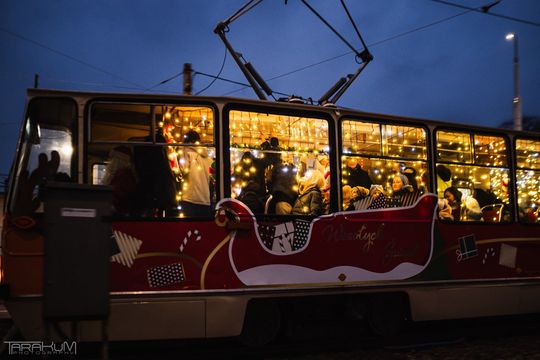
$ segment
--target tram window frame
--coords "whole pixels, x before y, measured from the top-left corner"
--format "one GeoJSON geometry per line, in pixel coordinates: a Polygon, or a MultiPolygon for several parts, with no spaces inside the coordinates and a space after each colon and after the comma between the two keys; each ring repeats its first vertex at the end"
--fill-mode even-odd
{"type": "MultiPolygon", "coordinates": [[[[425,124],[420,124],[406,120],[396,119],[382,119],[378,117],[353,115],[349,114],[344,114],[339,117],[338,124],[339,170],[339,191],[341,202],[340,207],[340,211],[346,211],[344,201],[343,187],[347,184],[343,184],[343,177],[344,171],[343,161],[344,157],[355,157],[378,161],[387,161],[391,162],[404,163],[423,162],[427,177],[424,182],[425,190],[422,194],[432,192],[430,159],[431,153],[431,139],[429,127],[425,124]],[[400,126],[420,129],[424,131],[424,137],[425,141],[424,148],[424,155],[423,159],[414,159],[406,157],[392,156],[388,155],[388,149],[384,147],[382,132],[382,126],[388,126],[386,125],[399,127],[400,126]],[[345,121],[352,121],[377,124],[380,128],[381,133],[379,146],[380,148],[379,154],[355,152],[344,152],[343,139],[344,132],[343,125],[345,121]]],[[[417,172],[417,179],[420,175],[417,172]]]]}
{"type": "MultiPolygon", "coordinates": [[[[495,205],[499,203],[493,203],[485,205],[479,204],[482,211],[480,220],[459,220],[441,219],[447,223],[473,223],[491,225],[497,224],[504,225],[511,223],[515,220],[514,211],[515,204],[513,192],[513,184],[515,184],[515,177],[512,171],[513,154],[511,150],[511,142],[507,134],[503,134],[495,132],[467,130],[460,127],[437,126],[433,131],[434,148],[436,155],[434,163],[435,169],[440,165],[454,167],[465,167],[474,169],[479,167],[492,170],[497,169],[504,169],[508,178],[507,202],[502,201],[507,207],[506,216],[506,220],[504,219],[500,209],[497,210],[497,217],[492,221],[485,221],[487,214],[482,209],[490,205],[495,205]],[[471,162],[448,161],[440,160],[438,152],[438,132],[443,132],[468,134],[470,139],[471,162]],[[495,137],[503,139],[505,143],[505,165],[485,164],[477,162],[475,136],[484,137],[495,137]]],[[[470,183],[469,179],[461,179],[452,177],[448,182],[454,182],[454,180],[466,181],[464,183],[470,183]]],[[[439,194],[439,183],[437,176],[435,176],[436,194],[439,194]]]]}
{"type": "MultiPolygon", "coordinates": [[[[328,214],[335,213],[337,211],[337,198],[335,191],[337,186],[336,177],[332,170],[336,168],[335,157],[332,149],[335,149],[336,144],[335,127],[335,121],[331,114],[321,111],[315,111],[311,108],[307,110],[303,105],[283,104],[279,107],[271,106],[264,106],[248,104],[243,104],[234,102],[226,104],[223,109],[223,167],[225,170],[224,174],[228,174],[227,169],[231,169],[231,154],[230,150],[232,146],[230,139],[231,132],[230,131],[230,116],[231,112],[236,111],[251,113],[258,113],[279,116],[285,116],[321,120],[327,122],[328,130],[328,146],[329,150],[327,154],[331,171],[330,176],[330,199],[329,203],[328,214]]],[[[288,214],[284,215],[257,213],[259,214],[253,214],[258,217],[271,218],[304,218],[309,219],[314,216],[304,215],[288,214]]],[[[232,197],[232,184],[231,177],[225,175],[223,181],[224,198],[232,197]]]]}
{"type": "MultiPolygon", "coordinates": [[[[163,148],[168,152],[167,147],[183,148],[188,147],[212,149],[214,155],[212,162],[214,166],[212,175],[215,180],[210,196],[210,205],[212,210],[220,199],[220,175],[219,171],[221,163],[218,152],[220,144],[219,136],[220,132],[220,116],[217,104],[209,101],[188,101],[176,99],[158,99],[135,97],[137,98],[108,98],[95,98],[88,100],[85,106],[85,117],[84,122],[86,131],[84,142],[84,164],[83,179],[85,183],[90,183],[94,178],[93,169],[89,161],[89,149],[92,145],[113,147],[118,146],[142,146],[150,148],[163,148]],[[156,134],[160,126],[156,122],[156,118],[151,115],[148,120],[150,125],[150,131],[151,141],[146,141],[139,139],[109,141],[105,140],[92,140],[91,132],[93,107],[100,104],[125,105],[141,105],[151,107],[161,107],[160,117],[164,119],[167,108],[183,107],[196,109],[201,108],[212,115],[211,123],[213,127],[212,134],[212,142],[205,142],[198,144],[190,144],[176,141],[168,142],[162,142],[156,139],[156,134]]],[[[172,209],[157,216],[151,215],[136,215],[135,218],[148,219],[156,218],[163,219],[201,219],[213,217],[211,210],[208,216],[182,216],[182,210],[177,211],[172,209]]],[[[180,201],[177,193],[176,204],[180,201]]],[[[178,174],[171,169],[172,175],[178,174]]],[[[99,160],[95,164],[100,164],[99,160]]]]}
{"type": "Polygon", "coordinates": [[[536,211],[532,213],[536,213],[536,221],[526,221],[526,214],[521,212],[522,208],[520,205],[520,192],[518,186],[518,184],[521,180],[518,175],[520,171],[527,172],[531,172],[540,179],[540,158],[537,162],[539,164],[534,167],[520,166],[520,163],[518,161],[518,141],[531,141],[536,142],[540,145],[540,138],[524,137],[519,136],[514,138],[513,149],[512,148],[515,161],[515,173],[514,175],[516,183],[515,189],[516,201],[518,216],[518,221],[522,224],[529,226],[540,226],[540,199],[538,202],[536,211]]]}
{"type": "MultiPolygon", "coordinates": [[[[23,209],[25,205],[17,203],[18,194],[21,189],[20,183],[23,172],[28,172],[29,178],[32,171],[38,167],[31,170],[27,168],[30,164],[30,154],[32,151],[33,140],[27,141],[28,136],[35,136],[30,134],[29,125],[33,118],[32,112],[39,103],[49,101],[63,102],[65,104],[71,106],[72,111],[70,123],[63,124],[63,127],[70,130],[71,144],[71,148],[69,166],[69,182],[77,182],[78,166],[78,154],[77,150],[80,132],[78,120],[79,114],[78,105],[74,98],[63,96],[37,96],[30,99],[27,105],[25,113],[25,119],[20,133],[21,135],[17,150],[17,156],[15,164],[16,173],[11,176],[9,189],[13,189],[7,193],[6,207],[12,214],[29,215],[35,215],[41,208],[35,210],[23,209]]],[[[34,184],[33,189],[35,199],[39,198],[37,191],[37,184],[34,184]]],[[[56,170],[56,174],[61,174],[60,168],[62,163],[62,156],[60,156],[60,167],[56,170]]],[[[55,181],[67,181],[66,177],[59,179],[52,179],[55,181]]],[[[52,155],[48,152],[47,156],[49,161],[52,155]]],[[[62,124],[55,126],[59,129],[62,124]]]]}

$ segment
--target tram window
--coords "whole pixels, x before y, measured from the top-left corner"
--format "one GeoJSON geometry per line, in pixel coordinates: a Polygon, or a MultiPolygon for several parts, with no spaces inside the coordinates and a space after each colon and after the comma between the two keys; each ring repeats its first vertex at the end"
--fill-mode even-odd
{"type": "Polygon", "coordinates": [[[471,135],[468,133],[455,132],[437,131],[437,159],[440,161],[467,163],[472,163],[473,158],[472,158],[471,135]]]}
{"type": "Polygon", "coordinates": [[[14,214],[23,215],[30,215],[39,209],[38,185],[45,179],[55,181],[72,181],[76,174],[74,147],[76,141],[77,125],[77,116],[76,105],[72,100],[55,98],[40,98],[30,101],[19,155],[15,183],[14,198],[10,205],[14,214]]]}
{"type": "Polygon", "coordinates": [[[374,155],[418,159],[425,159],[427,154],[426,139],[426,134],[425,130],[421,128],[398,125],[383,125],[375,123],[371,123],[354,121],[343,121],[342,126],[343,152],[367,155],[374,155]]]}
{"type": "Polygon", "coordinates": [[[91,141],[126,141],[136,139],[140,141],[148,141],[151,134],[151,113],[149,105],[106,103],[101,103],[92,106],[92,110],[90,128],[90,137],[91,141]]]}
{"type": "Polygon", "coordinates": [[[329,203],[329,170],[327,153],[329,149],[328,144],[328,124],[325,120],[284,115],[239,111],[231,111],[229,115],[231,178],[231,196],[245,203],[255,215],[266,213],[285,215],[289,214],[302,215],[319,215],[328,211],[329,203]],[[304,205],[303,201],[309,195],[315,199],[312,203],[304,205]]]}
{"type": "Polygon", "coordinates": [[[88,147],[88,165],[89,181],[94,184],[107,184],[113,186],[113,200],[116,211],[120,213],[146,217],[164,216],[181,217],[210,217],[216,202],[215,155],[213,110],[207,107],[183,106],[156,104],[104,104],[98,103],[93,105],[92,114],[96,114],[97,118],[90,118],[90,128],[96,130],[91,133],[91,141],[88,147]],[[107,135],[102,131],[108,126],[117,133],[107,135]]]}
{"type": "Polygon", "coordinates": [[[424,128],[400,125],[391,125],[349,120],[343,120],[342,125],[343,153],[342,160],[342,210],[360,210],[396,206],[408,206],[413,204],[421,194],[429,190],[428,186],[426,132],[424,128]],[[396,176],[400,179],[403,185],[402,189],[393,186],[393,180],[396,176]]]}
{"type": "Polygon", "coordinates": [[[518,199],[519,215],[520,222],[540,224],[540,169],[540,141],[519,139],[516,142],[517,164],[518,168],[516,172],[516,179],[518,199]]]}
{"type": "Polygon", "coordinates": [[[446,216],[443,220],[460,221],[509,222],[511,218],[511,208],[509,192],[510,184],[510,172],[508,166],[508,156],[505,138],[498,136],[489,136],[465,133],[438,131],[437,136],[438,160],[444,159],[447,163],[437,163],[437,187],[439,198],[445,199],[452,209],[452,216],[446,216]],[[456,139],[452,142],[457,145],[451,151],[447,150],[452,136],[456,139]],[[474,145],[472,149],[468,147],[472,138],[474,145]]]}
{"type": "Polygon", "coordinates": [[[381,128],[380,124],[355,121],[344,121],[342,124],[342,136],[343,148],[345,153],[360,153],[368,155],[381,155],[381,128]]]}
{"type": "Polygon", "coordinates": [[[427,155],[426,151],[426,133],[424,129],[415,127],[384,125],[383,124],[382,129],[383,138],[382,142],[383,148],[383,155],[394,157],[417,159],[425,159],[427,155]]]}
{"type": "Polygon", "coordinates": [[[518,139],[516,142],[517,168],[521,168],[536,169],[540,169],[540,141],[531,140],[523,139],[518,139]]]}
{"type": "Polygon", "coordinates": [[[474,145],[475,163],[477,164],[491,166],[499,166],[508,167],[506,139],[493,136],[486,136],[474,135],[474,145]]]}

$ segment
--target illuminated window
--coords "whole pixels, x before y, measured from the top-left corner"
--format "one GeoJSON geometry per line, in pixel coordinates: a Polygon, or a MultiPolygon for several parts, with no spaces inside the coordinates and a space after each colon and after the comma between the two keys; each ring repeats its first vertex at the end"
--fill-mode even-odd
{"type": "Polygon", "coordinates": [[[75,150],[77,145],[77,106],[71,99],[55,98],[39,98],[30,101],[26,121],[23,130],[16,168],[18,171],[14,173],[15,181],[14,195],[9,206],[15,216],[25,215],[30,216],[35,212],[44,210],[40,205],[40,195],[38,189],[44,180],[66,182],[75,182],[77,178],[77,154],[75,150]]]}
{"type": "Polygon", "coordinates": [[[211,108],[185,105],[97,103],[92,105],[90,123],[90,142],[88,148],[88,162],[89,182],[113,186],[114,205],[118,212],[139,216],[209,217],[216,202],[215,182],[213,164],[215,157],[214,130],[213,112],[211,108]]]}
{"type": "Polygon", "coordinates": [[[536,169],[540,169],[540,141],[520,139],[516,141],[517,167],[521,168],[536,169]]]}
{"type": "Polygon", "coordinates": [[[382,143],[383,147],[383,155],[394,157],[417,159],[425,159],[427,154],[426,151],[426,134],[424,129],[420,128],[402,126],[382,125],[381,129],[383,137],[382,143]]]}
{"type": "Polygon", "coordinates": [[[490,166],[501,166],[506,167],[508,166],[507,155],[507,148],[505,139],[500,137],[475,135],[474,138],[474,145],[475,163],[478,164],[490,166]]]}
{"type": "Polygon", "coordinates": [[[351,121],[343,121],[342,126],[342,132],[343,152],[348,153],[380,155],[381,153],[381,125],[374,123],[370,123],[351,121]]]}
{"type": "Polygon", "coordinates": [[[516,179],[518,198],[519,213],[520,221],[528,223],[540,223],[539,217],[540,217],[540,164],[540,141],[534,140],[517,139],[516,144],[517,164],[516,179]]]}
{"type": "Polygon", "coordinates": [[[297,214],[316,215],[305,209],[294,209],[296,201],[302,194],[303,186],[311,176],[318,177],[316,183],[322,197],[324,212],[328,211],[329,166],[327,154],[329,150],[327,121],[319,119],[285,115],[239,111],[230,111],[229,116],[231,180],[231,196],[243,201],[254,213],[297,214]]]}
{"type": "Polygon", "coordinates": [[[437,157],[439,161],[466,163],[473,163],[472,158],[471,135],[467,133],[439,131],[437,133],[437,157]]]}
{"type": "Polygon", "coordinates": [[[437,188],[439,197],[447,199],[453,209],[452,218],[449,217],[445,220],[463,221],[506,222],[511,220],[511,210],[509,192],[510,172],[508,162],[508,151],[506,139],[499,136],[491,136],[458,132],[437,131],[437,188]]]}
{"type": "Polygon", "coordinates": [[[426,132],[422,128],[397,125],[382,125],[374,123],[351,121],[343,121],[342,126],[343,152],[347,153],[369,155],[378,155],[394,157],[402,157],[417,159],[424,159],[426,156],[426,132]]]}
{"type": "MultiPolygon", "coordinates": [[[[394,194],[392,185],[393,179],[396,174],[404,175],[413,195],[410,199],[412,203],[421,193],[428,191],[429,180],[427,162],[426,131],[422,128],[418,127],[372,123],[363,121],[343,120],[342,125],[342,133],[343,149],[341,175],[341,188],[343,201],[342,210],[362,210],[373,206],[369,197],[365,197],[365,192],[370,190],[371,185],[381,185],[385,196],[391,199],[394,194]]],[[[412,205],[408,203],[400,205],[412,205]]]]}

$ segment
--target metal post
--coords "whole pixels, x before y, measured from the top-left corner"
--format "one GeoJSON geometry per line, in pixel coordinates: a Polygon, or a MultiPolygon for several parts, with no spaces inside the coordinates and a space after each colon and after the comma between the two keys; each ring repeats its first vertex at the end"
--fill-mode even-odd
{"type": "Polygon", "coordinates": [[[514,50],[514,60],[513,58],[514,66],[514,90],[513,107],[514,125],[514,129],[520,131],[522,130],[522,117],[521,100],[519,92],[519,66],[518,43],[518,37],[515,33],[513,38],[514,50]]]}

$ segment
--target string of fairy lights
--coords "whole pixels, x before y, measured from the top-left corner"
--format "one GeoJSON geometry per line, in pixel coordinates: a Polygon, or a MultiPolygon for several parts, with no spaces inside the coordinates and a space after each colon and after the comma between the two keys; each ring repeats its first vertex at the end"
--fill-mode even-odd
{"type": "Polygon", "coordinates": [[[518,194],[518,203],[521,208],[530,209],[536,214],[538,220],[538,208],[540,204],[540,141],[518,139],[516,142],[517,168],[516,179],[518,194]]]}
{"type": "MultiPolygon", "coordinates": [[[[272,153],[279,154],[281,160],[299,181],[303,175],[300,170],[309,159],[324,160],[329,153],[328,134],[328,123],[321,119],[243,111],[231,111],[229,115],[231,175],[231,195],[237,197],[250,180],[259,175],[257,167],[247,159],[243,159],[245,153],[250,152],[254,159],[262,159],[272,153]],[[261,149],[261,144],[273,137],[279,140],[272,149],[261,149]]],[[[414,169],[418,186],[421,191],[428,191],[427,174],[427,135],[423,128],[399,125],[390,125],[346,120],[342,122],[343,155],[342,160],[343,178],[342,185],[346,185],[346,165],[349,158],[355,158],[363,169],[367,171],[374,182],[385,186],[390,194],[393,175],[407,167],[414,169]]],[[[502,203],[509,204],[509,161],[507,157],[507,143],[504,137],[445,131],[438,131],[437,136],[437,157],[450,171],[454,182],[466,182],[470,187],[489,191],[502,203]]],[[[167,152],[173,172],[178,182],[177,201],[181,201],[184,193],[189,189],[188,174],[190,167],[185,162],[184,153],[187,145],[199,152],[208,151],[210,158],[215,159],[213,111],[208,107],[164,106],[158,125],[167,143],[167,152]],[[196,131],[200,136],[200,140],[193,144],[186,144],[184,140],[188,131],[196,131]]],[[[540,142],[531,140],[517,140],[516,147],[518,172],[516,180],[519,206],[531,206],[536,212],[540,203],[540,142]]],[[[195,168],[200,171],[214,171],[210,169],[195,168]]],[[[298,191],[297,182],[291,190],[298,191]]]]}

